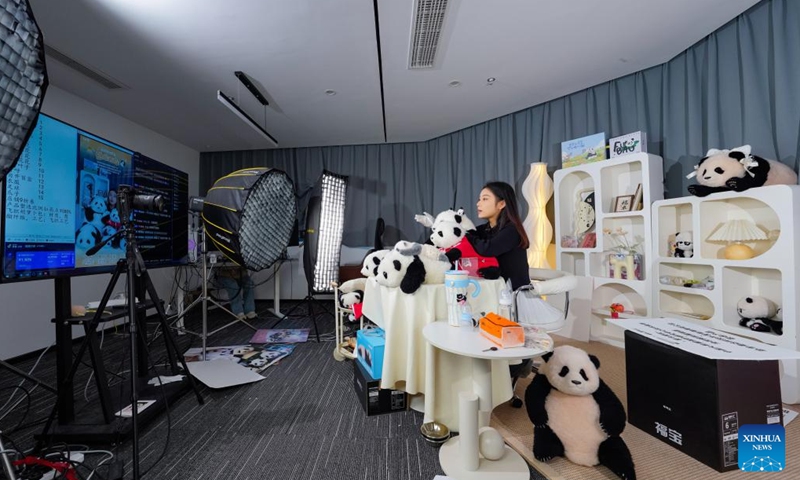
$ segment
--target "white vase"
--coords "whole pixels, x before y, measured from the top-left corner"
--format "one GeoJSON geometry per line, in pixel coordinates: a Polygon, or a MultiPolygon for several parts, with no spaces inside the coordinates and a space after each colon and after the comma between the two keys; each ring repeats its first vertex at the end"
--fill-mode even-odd
{"type": "Polygon", "coordinates": [[[553,182],[547,172],[547,165],[541,162],[531,163],[530,173],[522,185],[522,193],[529,206],[528,214],[523,222],[523,226],[528,236],[530,244],[528,251],[528,262],[530,268],[552,268],[547,259],[547,250],[553,238],[553,228],[546,216],[546,206],[553,193],[553,182]]]}

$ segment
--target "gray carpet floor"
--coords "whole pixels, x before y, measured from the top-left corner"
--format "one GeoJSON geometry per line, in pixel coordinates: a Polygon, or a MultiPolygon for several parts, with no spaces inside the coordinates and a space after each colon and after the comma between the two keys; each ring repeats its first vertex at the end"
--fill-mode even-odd
{"type": "MultiPolygon", "coordinates": [[[[170,415],[162,415],[140,431],[141,471],[148,473],[145,477],[159,480],[272,479],[290,480],[383,479],[431,480],[436,475],[443,475],[438,459],[438,450],[426,443],[419,433],[423,414],[411,411],[366,417],[353,389],[353,364],[349,361],[338,362],[333,357],[333,318],[321,314],[318,318],[323,343],[316,343],[312,319],[301,317],[284,320],[277,328],[311,328],[310,341],[298,345],[291,355],[263,372],[264,380],[250,385],[215,390],[199,385],[206,404],[200,406],[191,391],[170,407],[170,415]],[[168,438],[168,449],[159,461],[168,438]]],[[[30,409],[25,401],[0,423],[0,429],[8,434],[18,449],[31,449],[55,398],[40,388],[31,394],[30,409]]],[[[120,373],[120,377],[111,377],[114,384],[124,381],[128,353],[126,332],[106,331],[103,350],[107,370],[120,373]]],[[[76,406],[77,410],[99,408],[93,382],[83,392],[91,370],[82,366],[76,377],[76,406]]],[[[253,331],[242,324],[236,324],[211,337],[208,345],[235,345],[248,343],[253,331]]],[[[43,357],[33,376],[51,384],[55,384],[55,352],[50,351],[43,357]]],[[[19,378],[0,368],[0,406],[5,404],[12,391],[9,387],[19,383],[19,378]]],[[[131,478],[131,441],[126,441],[112,448],[125,463],[126,478],[131,478]]],[[[259,303],[260,318],[252,323],[258,328],[270,328],[277,320],[266,312],[268,305],[259,303]]],[[[155,339],[150,354],[157,364],[164,360],[163,341],[155,339]]],[[[230,319],[218,310],[209,313],[209,328],[222,325],[230,319]]],[[[192,335],[177,336],[182,351],[200,344],[192,335]]],[[[32,367],[37,358],[29,358],[13,364],[26,371],[32,367]]],[[[199,328],[198,314],[187,319],[187,328],[199,328]]],[[[531,479],[545,478],[531,468],[531,479]]],[[[14,401],[25,396],[17,393],[14,401]]]]}

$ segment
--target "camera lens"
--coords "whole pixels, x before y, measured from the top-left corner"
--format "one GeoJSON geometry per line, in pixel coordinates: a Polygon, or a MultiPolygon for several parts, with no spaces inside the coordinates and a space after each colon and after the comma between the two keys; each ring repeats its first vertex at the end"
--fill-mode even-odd
{"type": "Polygon", "coordinates": [[[138,194],[133,196],[133,205],[134,209],[155,212],[163,212],[165,209],[165,201],[163,195],[140,195],[138,194]]]}

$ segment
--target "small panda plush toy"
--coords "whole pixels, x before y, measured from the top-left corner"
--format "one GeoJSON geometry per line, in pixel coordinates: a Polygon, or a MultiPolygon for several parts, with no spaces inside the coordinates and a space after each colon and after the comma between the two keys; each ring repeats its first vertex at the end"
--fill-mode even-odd
{"type": "Polygon", "coordinates": [[[423,246],[416,243],[401,242],[396,247],[385,255],[378,268],[376,280],[380,285],[394,288],[399,287],[405,294],[412,294],[417,291],[422,284],[443,284],[445,272],[450,269],[450,263],[443,254],[439,260],[434,260],[423,254],[423,246]]]}
{"type": "Polygon", "coordinates": [[[362,265],[361,274],[368,278],[376,277],[378,273],[378,268],[382,260],[389,251],[390,250],[373,250],[368,253],[365,258],[362,265]]]}
{"type": "Polygon", "coordinates": [[[673,244],[673,257],[688,258],[693,257],[693,240],[691,231],[685,231],[679,232],[675,235],[675,241],[673,244]]]}
{"type": "Polygon", "coordinates": [[[470,242],[466,237],[466,232],[461,225],[454,222],[447,221],[435,222],[432,228],[433,233],[430,238],[433,244],[446,254],[449,261],[453,263],[462,258],[476,258],[478,262],[477,273],[482,277],[488,279],[496,279],[500,277],[499,263],[495,257],[485,257],[478,254],[470,242]]]}
{"type": "Polygon", "coordinates": [[[632,458],[628,447],[620,436],[626,426],[626,415],[623,405],[611,389],[600,379],[598,370],[600,363],[596,357],[572,346],[563,345],[542,356],[545,362],[526,390],[525,399],[528,414],[534,425],[534,437],[533,454],[537,460],[545,462],[559,456],[564,456],[575,464],[587,466],[604,465],[620,478],[628,480],[636,480],[636,475],[632,458]]]}
{"type": "Polygon", "coordinates": [[[367,278],[357,278],[344,282],[338,289],[340,293],[339,300],[339,304],[341,308],[350,309],[354,311],[350,316],[350,321],[354,321],[359,319],[361,315],[361,310],[360,305],[363,301],[367,278]]]}
{"type": "Polygon", "coordinates": [[[692,195],[703,197],[713,193],[733,190],[739,192],[755,187],[770,185],[781,184],[796,185],[799,178],[792,168],[780,162],[765,159],[751,154],[751,145],[745,145],[731,150],[710,149],[695,167],[695,171],[689,174],[687,178],[696,177],[698,184],[689,186],[688,190],[692,195]]]}
{"type": "Polygon", "coordinates": [[[758,332],[773,332],[778,335],[782,335],[783,320],[776,318],[781,309],[773,301],[761,296],[748,296],[741,299],[737,302],[737,312],[741,318],[739,325],[758,332]]]}

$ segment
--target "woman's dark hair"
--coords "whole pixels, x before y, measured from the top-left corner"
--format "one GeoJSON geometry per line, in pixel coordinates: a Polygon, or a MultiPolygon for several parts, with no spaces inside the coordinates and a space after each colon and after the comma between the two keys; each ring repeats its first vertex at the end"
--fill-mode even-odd
{"type": "Polygon", "coordinates": [[[529,247],[529,240],[523,226],[519,213],[515,191],[512,186],[505,182],[494,181],[486,183],[483,188],[491,191],[498,201],[505,201],[505,208],[502,209],[498,218],[497,225],[498,229],[502,229],[507,223],[513,224],[520,237],[520,247],[526,249],[529,247]]]}

